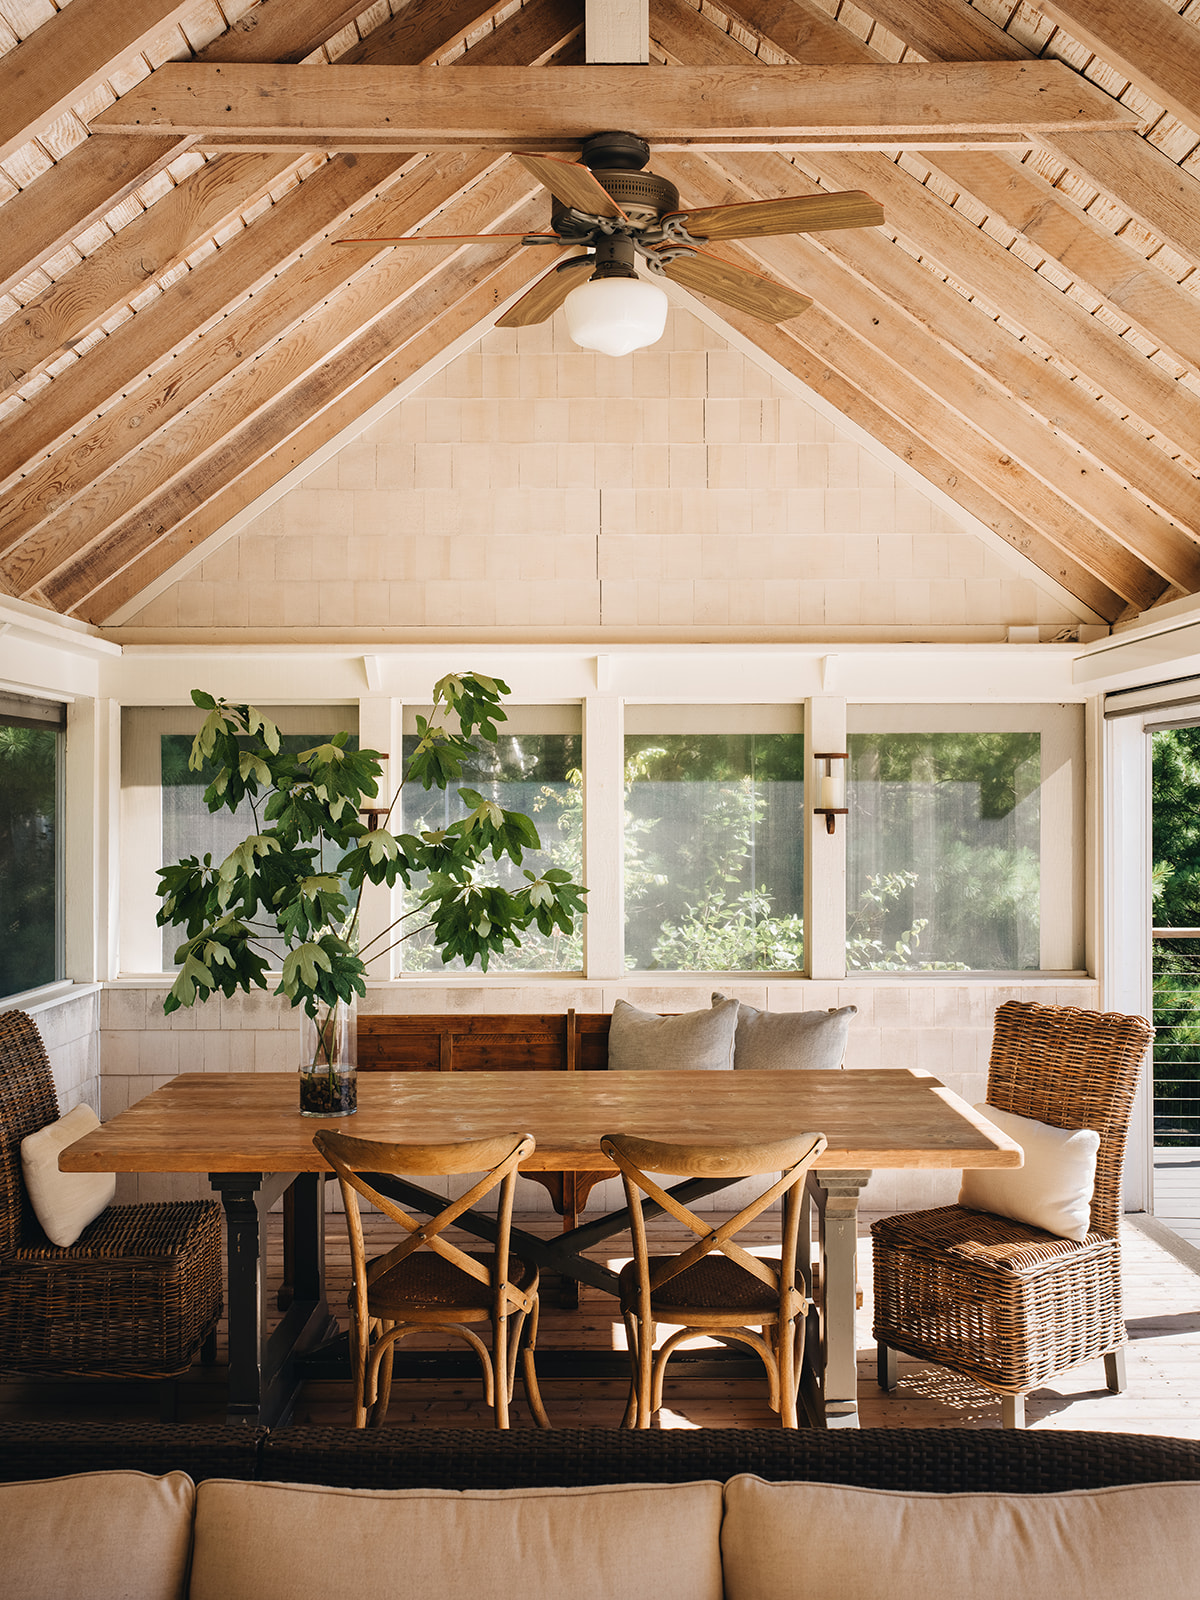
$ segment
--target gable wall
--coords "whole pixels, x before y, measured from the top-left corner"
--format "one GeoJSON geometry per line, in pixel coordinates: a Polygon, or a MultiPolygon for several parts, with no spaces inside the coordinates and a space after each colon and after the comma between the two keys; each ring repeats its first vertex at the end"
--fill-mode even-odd
{"type": "Polygon", "coordinates": [[[492,331],[252,520],[244,529],[123,622],[129,637],[170,629],[355,629],[390,638],[416,630],[501,629],[529,640],[589,637],[894,638],[1002,638],[1009,625],[1041,625],[1045,637],[1080,620],[1059,592],[999,541],[968,530],[903,475],[687,312],[675,309],[659,346],[617,361],[572,346],[559,316],[542,328],[492,331]]]}

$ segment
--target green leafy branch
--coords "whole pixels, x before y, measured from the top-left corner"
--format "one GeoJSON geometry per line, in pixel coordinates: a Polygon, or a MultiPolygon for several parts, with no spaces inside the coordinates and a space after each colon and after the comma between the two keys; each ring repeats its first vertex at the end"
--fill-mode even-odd
{"type": "Polygon", "coordinates": [[[371,959],[416,933],[429,930],[445,964],[457,957],[482,967],[530,929],[570,934],[585,909],[585,889],[560,868],[524,873],[526,885],[515,892],[486,881],[486,860],[520,863],[541,844],[531,818],[505,809],[471,788],[457,790],[467,814],[443,830],[416,835],[392,832],[390,822],[405,782],[446,791],[478,751],[477,739],[496,744],[507,684],[469,671],[442,678],[433,688],[434,717],[417,717],[418,743],[379,827],[368,827],[361,816],[378,797],[383,756],[375,750],[354,750],[345,731],[296,755],[283,750],[279,728],[255,708],[193,690],[192,701],[208,714],[192,745],[189,768],[214,772],[203,798],[211,812],[249,802],[256,826],[220,863],[192,856],[160,869],[158,926],[182,925],[187,937],[176,952],[180,972],[163,1005],[167,1013],[212,996],[267,987],[268,963],[259,947],[264,935],[282,938],[286,952],[276,992],[311,1015],[365,992],[365,954],[371,959]],[[359,952],[357,927],[365,884],[412,887],[414,878],[423,884],[416,902],[359,952]],[[327,846],[340,852],[332,867],[322,859],[327,846]]]}

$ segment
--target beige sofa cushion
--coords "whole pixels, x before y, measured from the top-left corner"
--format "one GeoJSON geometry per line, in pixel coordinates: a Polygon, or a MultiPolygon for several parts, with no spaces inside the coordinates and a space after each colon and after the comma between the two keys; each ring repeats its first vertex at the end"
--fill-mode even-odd
{"type": "Polygon", "coordinates": [[[199,1486],[190,1600],[294,1600],[301,1595],[344,1595],[363,1600],[586,1600],[722,1600],[719,1540],[723,1488],[718,1483],[497,1491],[365,1490],[207,1480],[199,1486]]]}
{"type": "Polygon", "coordinates": [[[191,1539],[195,1489],[190,1477],[180,1471],[157,1477],[133,1471],[114,1471],[0,1485],[0,1592],[30,1600],[177,1600],[184,1596],[191,1539]]]}
{"type": "Polygon", "coordinates": [[[949,1495],[915,1494],[808,1483],[773,1484],[748,1475],[728,1482],[722,1542],[727,1600],[930,1600],[931,1595],[963,1600],[996,1600],[996,1596],[1019,1595],[1022,1600],[1194,1600],[1200,1568],[1200,1483],[1165,1483],[1029,1496],[976,1493],[949,1495]]]}

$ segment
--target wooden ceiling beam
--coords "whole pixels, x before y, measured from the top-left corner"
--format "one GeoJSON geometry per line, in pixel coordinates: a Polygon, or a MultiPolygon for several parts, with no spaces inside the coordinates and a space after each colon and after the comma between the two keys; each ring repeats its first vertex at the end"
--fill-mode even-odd
{"type": "MultiPolygon", "coordinates": [[[[818,248],[850,266],[863,280],[917,320],[1004,393],[1018,407],[1013,436],[1026,439],[1025,451],[1055,459],[1052,478],[1078,482],[1083,461],[1058,460],[1059,445],[1043,430],[1028,434],[1029,416],[1040,416],[1056,431],[1120,477],[1133,493],[1091,472],[1082,509],[1127,544],[1146,537],[1166,572],[1189,573],[1196,556],[1190,535],[1200,528],[1200,485],[1192,473],[996,323],[992,315],[937,278],[875,228],[824,234],[812,241],[797,241],[790,260],[799,263],[794,281],[836,309],[842,290],[835,280],[821,293],[822,268],[812,253],[818,248]],[[1163,522],[1150,506],[1179,525],[1180,532],[1163,522]],[[808,279],[804,262],[809,261],[818,281],[808,279]]],[[[702,184],[721,172],[729,187],[705,191],[706,204],[777,197],[795,192],[796,160],[726,153],[719,157],[690,152],[676,156],[672,173],[689,199],[693,180],[702,184]]],[[[683,5],[660,0],[656,8],[656,41],[672,56],[690,49],[706,64],[722,63],[741,47],[683,5]]],[[[762,12],[778,10],[772,0],[739,0],[740,15],[761,31],[762,12]]],[[[880,157],[861,158],[892,181],[900,170],[880,157]]],[[[904,180],[926,203],[945,209],[912,180],[904,180]]],[[[762,246],[763,260],[779,261],[775,247],[762,246]]],[[[1009,266],[1018,278],[1028,269],[1014,259],[1009,266]]],[[[1058,290],[1045,283],[1050,302],[1063,298],[1058,290]]],[[[977,155],[973,162],[987,168],[995,158],[977,155]]],[[[885,355],[894,341],[890,334],[879,339],[885,355]]],[[[1144,359],[1126,347],[1125,357],[1144,366],[1144,359]]],[[[1095,331],[1110,342],[1116,337],[1098,324],[1095,331]]],[[[970,239],[984,239],[977,229],[967,227],[970,239]]],[[[914,370],[923,371],[926,362],[913,359],[914,370]]],[[[970,377],[949,380],[969,387],[970,377]]],[[[986,240],[990,252],[1000,248],[986,240]]]]}
{"type": "Polygon", "coordinates": [[[600,128],[631,125],[656,148],[719,147],[727,140],[761,139],[774,149],[833,139],[897,145],[939,135],[994,135],[1023,140],[1034,131],[1135,128],[1137,118],[1058,62],[1028,62],[849,67],[737,67],[726,70],[679,68],[664,72],[619,66],[560,67],[549,79],[539,71],[482,67],[450,81],[438,68],[327,67],[318,73],[302,67],[224,67],[169,62],[92,121],[93,132],[203,135],[206,144],[219,134],[271,139],[295,148],[359,138],[427,149],[472,145],[526,151],[577,149],[581,140],[600,128]]]}
{"type": "Polygon", "coordinates": [[[1078,205],[1051,187],[1030,168],[1001,154],[984,157],[969,152],[929,154],[930,163],[961,191],[974,197],[985,209],[1019,233],[1056,264],[1074,282],[1086,287],[1157,347],[1169,353],[1179,363],[1200,374],[1200,300],[1139,251],[1092,220],[1078,205]]]}
{"type": "MultiPolygon", "coordinates": [[[[349,157],[328,163],[230,242],[168,288],[161,297],[120,326],[97,349],[40,392],[0,430],[0,483],[43,455],[140,376],[165,361],[202,326],[235,305],[356,210],[404,180],[410,160],[395,152],[377,157],[349,157]]],[[[578,27],[570,0],[535,0],[472,52],[483,60],[532,61],[557,46],[578,27]]],[[[103,304],[110,266],[122,299],[138,261],[136,239],[123,249],[124,228],[113,242],[116,259],[106,254],[92,275],[85,261],[83,286],[67,282],[46,308],[62,342],[73,313],[80,312],[94,327],[103,304]]],[[[47,326],[34,312],[25,312],[0,331],[0,350],[13,364],[47,326]]],[[[241,194],[264,179],[264,171],[220,166],[214,180],[218,188],[228,179],[241,194]]],[[[202,171],[187,189],[193,216],[204,213],[207,193],[202,171]]],[[[162,225],[175,233],[157,241],[164,248],[180,248],[180,223],[172,210],[162,225]]],[[[428,35],[404,32],[405,48],[429,48],[428,35]]],[[[464,182],[479,171],[468,155],[457,159],[464,182]]],[[[441,5],[437,15],[439,26],[464,20],[461,5],[455,18],[441,5]]],[[[379,48],[399,48],[390,32],[379,48]]],[[[346,260],[342,277],[358,269],[352,260],[346,260]]],[[[240,157],[238,162],[279,159],[240,157]]],[[[147,215],[157,214],[169,195],[147,215]]]]}
{"type": "Polygon", "coordinates": [[[888,229],[903,236],[917,254],[938,264],[947,274],[1085,378],[1095,388],[1113,398],[1191,459],[1200,439],[1200,399],[1105,326],[1097,318],[926,189],[919,181],[885,158],[835,154],[818,158],[807,154],[796,161],[811,178],[833,188],[865,188],[884,205],[888,229]]]}
{"type": "MultiPolygon", "coordinates": [[[[112,141],[112,150],[105,150],[88,138],[4,206],[5,229],[0,240],[0,293],[22,282],[41,264],[148,181],[194,142],[169,136],[156,145],[151,141],[112,141]]],[[[333,4],[331,0],[263,0],[196,55],[200,63],[296,62],[309,54],[355,16],[357,8],[333,4]]],[[[420,10],[439,13],[448,0],[431,1],[420,10]]],[[[73,28],[75,16],[67,21],[52,20],[56,31],[73,28]]],[[[136,18],[140,8],[123,0],[123,10],[136,18]]],[[[38,39],[52,25],[47,22],[28,42],[38,39]]],[[[78,0],[73,0],[81,24],[85,19],[78,0]]],[[[137,293],[145,286],[144,275],[131,292],[137,293]]]]}
{"type": "MultiPolygon", "coordinates": [[[[97,514],[116,521],[165,481],[169,461],[182,459],[179,444],[159,445],[165,431],[185,415],[198,440],[208,427],[229,432],[267,395],[298,379],[288,363],[312,364],[328,359],[333,349],[384,308],[418,289],[456,250],[451,244],[404,252],[344,250],[330,240],[314,247],[189,346],[181,355],[86,427],[46,461],[24,474],[0,500],[0,545],[10,573],[23,573],[29,587],[41,582],[45,549],[71,548],[89,539],[97,514]]],[[[474,233],[502,222],[514,208],[526,206],[539,193],[537,183],[514,162],[497,163],[483,153],[426,159],[414,174],[411,193],[404,196],[407,220],[417,222],[435,211],[452,231],[474,233]]],[[[361,218],[363,226],[379,226],[395,202],[380,202],[361,218]]]]}
{"type": "MultiPolygon", "coordinates": [[[[963,152],[925,150],[922,154],[953,184],[974,196],[983,206],[1057,261],[1067,276],[1086,285],[1155,344],[1171,353],[1180,363],[1200,371],[1200,301],[1130,245],[1097,222],[1028,167],[1003,151],[963,152]]],[[[808,61],[870,62],[880,59],[875,51],[819,12],[790,0],[732,0],[736,16],[780,51],[808,61]]],[[[697,40],[701,30],[714,31],[694,10],[673,0],[658,0],[658,14],[669,17],[675,30],[697,40]]]]}
{"type": "Polygon", "coordinates": [[[1149,97],[1189,127],[1200,130],[1200,31],[1161,0],[1032,0],[1037,9],[1126,76],[1149,97]]]}
{"type": "Polygon", "coordinates": [[[178,474],[143,508],[107,531],[73,563],[44,584],[47,603],[65,613],[110,615],[146,586],[148,577],[174,564],[234,515],[238,501],[248,504],[384,398],[448,344],[484,320],[529,282],[540,268],[524,251],[505,258],[497,247],[478,246],[311,371],[298,385],[271,398],[268,404],[201,460],[178,474]],[[166,551],[165,565],[158,565],[159,550],[166,551]]]}
{"type": "Polygon", "coordinates": [[[6,159],[49,124],[112,75],[114,71],[193,8],[187,0],[87,0],[74,0],[74,9],[57,11],[0,59],[0,162],[6,159]]]}
{"type": "Polygon", "coordinates": [[[5,226],[0,231],[0,295],[20,286],[41,264],[83,234],[91,226],[186,151],[193,141],[167,136],[152,140],[127,136],[106,140],[87,139],[63,156],[52,168],[7,201],[0,212],[5,226]]]}
{"type": "MultiPolygon", "coordinates": [[[[907,252],[897,249],[878,229],[862,229],[763,243],[760,249],[768,268],[786,251],[787,269],[796,282],[842,316],[845,297],[841,281],[825,277],[822,262],[829,257],[850,270],[863,285],[924,327],[930,336],[966,365],[949,379],[948,399],[957,388],[967,421],[982,427],[1062,492],[1087,514],[1151,562],[1153,549],[1160,549],[1163,573],[1178,581],[1194,570],[1200,551],[1200,480],[1103,406],[1058,368],[1034,355],[1019,339],[949,284],[936,279],[907,252]],[[1002,392],[1015,411],[1011,426],[993,406],[991,426],[986,424],[987,398],[974,373],[1002,392]]],[[[718,164],[736,183],[739,197],[784,194],[795,169],[776,161],[776,172],[767,171],[768,159],[724,156],[718,164]]],[[[876,336],[883,352],[897,349],[897,332],[875,322],[876,308],[868,303],[864,337],[876,336]]],[[[914,351],[911,366],[926,381],[935,369],[926,356],[914,351]]],[[[697,157],[680,156],[679,162],[695,164],[697,157]]]]}
{"type": "MultiPolygon", "coordinates": [[[[1100,138],[1081,133],[1039,134],[1037,141],[1134,216],[1152,233],[1190,260],[1200,260],[1200,183],[1136,132],[1112,133],[1100,138]]],[[[1026,48],[994,24],[978,9],[960,0],[858,0],[859,7],[929,61],[1035,60],[1026,48]]]]}
{"type": "MultiPolygon", "coordinates": [[[[975,449],[1004,465],[1014,463],[1021,469],[1008,503],[1027,520],[1034,520],[1065,549],[1081,535],[1080,516],[1098,532],[1097,561],[1112,562],[1108,541],[1123,546],[1137,561],[1187,590],[1200,589],[1200,544],[1173,526],[1099,466],[1097,458],[1083,454],[976,367],[968,365],[941,325],[941,318],[956,319],[955,299],[971,310],[948,286],[928,283],[928,275],[914,262],[907,291],[925,300],[920,312],[898,305],[875,287],[869,268],[889,269],[885,254],[902,255],[889,245],[868,254],[868,274],[851,274],[834,254],[801,237],[780,237],[742,247],[758,267],[814,295],[828,320],[844,326],[885,365],[910,373],[912,383],[956,415],[960,438],[966,429],[982,437],[975,449]]],[[[766,157],[704,157],[691,153],[673,158],[667,174],[708,205],[744,197],[746,168],[754,178],[753,193],[760,191],[766,157]],[[732,194],[719,177],[731,165],[742,181],[732,194]]],[[[810,312],[787,325],[805,343],[810,312]]],[[[1192,521],[1200,521],[1200,486],[1192,482],[1192,521]]],[[[845,241],[847,254],[855,249],[852,239],[845,241]]],[[[1096,573],[1112,583],[1108,569],[1096,573]]]]}

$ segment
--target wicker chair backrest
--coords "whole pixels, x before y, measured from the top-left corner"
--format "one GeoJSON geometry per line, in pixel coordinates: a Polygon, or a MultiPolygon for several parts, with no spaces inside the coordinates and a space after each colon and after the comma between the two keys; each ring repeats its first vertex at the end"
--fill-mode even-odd
{"type": "Polygon", "coordinates": [[[1063,1128],[1092,1128],[1100,1135],[1096,1181],[1091,1210],[1091,1230],[1115,1238],[1119,1228],[1123,1160],[1131,1111],[1143,1058],[1154,1031],[1145,1018],[1012,1001],[1000,1005],[995,1014],[988,1082],[988,1102],[1004,1110],[1063,1128]]]}
{"type": "Polygon", "coordinates": [[[59,1118],[58,1103],[48,1059],[37,1026],[25,1012],[13,1011],[0,1014],[0,1259],[16,1250],[37,1230],[25,1191],[21,1163],[21,1140],[59,1118]]]}

